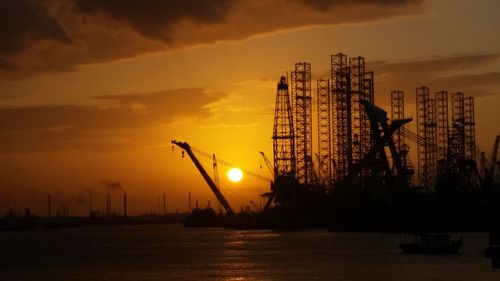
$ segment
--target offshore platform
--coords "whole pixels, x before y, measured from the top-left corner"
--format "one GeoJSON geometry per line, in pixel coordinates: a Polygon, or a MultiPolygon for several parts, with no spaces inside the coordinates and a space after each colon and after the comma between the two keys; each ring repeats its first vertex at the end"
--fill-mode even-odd
{"type": "MultiPolygon", "coordinates": [[[[416,132],[411,131],[407,125],[414,120],[405,117],[405,92],[398,90],[391,91],[390,113],[375,105],[374,72],[366,70],[364,57],[350,57],[341,53],[331,56],[330,76],[315,81],[315,96],[313,92],[311,63],[297,62],[289,78],[282,75],[277,84],[273,132],[273,163],[264,158],[272,168],[274,176],[270,192],[263,194],[268,201],[261,213],[255,215],[257,222],[269,226],[328,226],[332,229],[402,230],[425,229],[437,230],[441,227],[447,230],[482,229],[492,220],[500,217],[499,163],[497,159],[500,136],[495,137],[492,153],[477,152],[475,141],[474,99],[459,92],[449,94],[443,90],[431,93],[429,87],[416,87],[416,132]],[[317,152],[313,151],[313,129],[317,132],[317,152]],[[313,102],[316,106],[316,128],[313,128],[313,102]],[[410,148],[416,149],[416,161],[410,160],[410,148]]],[[[187,143],[172,142],[186,150],[227,212],[231,216],[233,212],[220,191],[190,152],[187,143]]]]}

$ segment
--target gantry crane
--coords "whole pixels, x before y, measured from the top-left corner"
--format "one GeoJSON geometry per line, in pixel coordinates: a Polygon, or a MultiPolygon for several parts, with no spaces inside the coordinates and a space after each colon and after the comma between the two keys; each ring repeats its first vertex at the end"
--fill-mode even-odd
{"type": "Polygon", "coordinates": [[[185,151],[189,156],[198,170],[201,174],[212,191],[221,205],[223,206],[225,210],[228,215],[234,214],[234,213],[228,202],[223,195],[218,187],[211,178],[201,164],[192,151],[190,145],[186,142],[181,142],[173,140],[171,142],[179,147],[185,151]]]}

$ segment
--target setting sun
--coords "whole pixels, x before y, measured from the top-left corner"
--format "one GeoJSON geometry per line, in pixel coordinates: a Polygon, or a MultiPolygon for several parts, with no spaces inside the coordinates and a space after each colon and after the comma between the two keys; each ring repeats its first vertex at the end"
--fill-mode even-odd
{"type": "Polygon", "coordinates": [[[241,181],[243,177],[243,173],[240,169],[236,168],[231,168],[227,173],[227,175],[228,179],[232,182],[239,182],[241,181]]]}

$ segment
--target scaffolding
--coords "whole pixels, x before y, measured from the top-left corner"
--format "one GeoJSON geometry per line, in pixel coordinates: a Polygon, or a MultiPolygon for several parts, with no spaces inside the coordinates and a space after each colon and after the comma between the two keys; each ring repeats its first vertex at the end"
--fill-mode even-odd
{"type": "Polygon", "coordinates": [[[331,86],[333,100],[332,105],[333,107],[332,114],[334,122],[333,131],[334,140],[333,145],[335,173],[335,179],[340,180],[347,176],[352,158],[351,112],[350,83],[348,61],[347,55],[340,53],[331,56],[331,78],[332,88],[331,86]]]}
{"type": "Polygon", "coordinates": [[[317,81],[317,95],[318,129],[318,176],[320,183],[327,187],[330,187],[332,182],[332,161],[331,120],[331,103],[330,80],[326,79],[326,80],[321,79],[317,81]]]}
{"type": "Polygon", "coordinates": [[[295,102],[295,110],[294,114],[295,120],[295,142],[296,164],[296,175],[299,183],[306,184],[312,183],[314,178],[311,173],[312,169],[312,119],[311,86],[311,64],[305,62],[295,63],[295,71],[292,72],[292,92],[295,102]]]}
{"type": "Polygon", "coordinates": [[[273,132],[273,149],[274,171],[275,180],[281,176],[288,176],[295,177],[296,166],[295,153],[295,147],[294,143],[295,139],[293,120],[291,109],[290,98],[288,90],[288,85],[285,77],[282,76],[277,86],[277,91],[275,109],[273,132]]]}

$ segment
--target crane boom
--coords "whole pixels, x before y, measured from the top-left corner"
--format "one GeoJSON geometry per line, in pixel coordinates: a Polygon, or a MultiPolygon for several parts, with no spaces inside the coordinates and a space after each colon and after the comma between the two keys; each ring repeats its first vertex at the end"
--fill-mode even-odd
{"type": "Polygon", "coordinates": [[[186,142],[181,142],[173,140],[171,142],[176,145],[183,149],[188,154],[190,158],[193,162],[198,170],[201,174],[220,203],[225,209],[227,214],[232,214],[234,213],[232,209],[227,201],[216,185],[196,157],[192,151],[190,145],[186,142]]]}
{"type": "Polygon", "coordinates": [[[273,166],[270,161],[262,151],[259,151],[259,152],[263,159],[268,169],[273,176],[274,178],[274,173],[273,166]]]}

